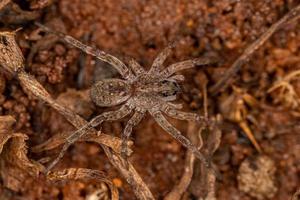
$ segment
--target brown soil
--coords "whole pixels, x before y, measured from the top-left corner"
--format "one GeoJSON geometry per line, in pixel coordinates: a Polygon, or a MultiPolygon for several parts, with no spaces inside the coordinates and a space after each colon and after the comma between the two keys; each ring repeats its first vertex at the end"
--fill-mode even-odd
{"type": "MultiPolygon", "coordinates": [[[[17,39],[26,60],[26,71],[32,75],[55,97],[60,97],[85,119],[89,119],[105,110],[94,105],[79,94],[73,94],[70,90],[86,91],[96,80],[118,76],[110,66],[82,53],[78,50],[64,43],[54,36],[36,33],[37,27],[31,22],[38,21],[51,27],[56,30],[62,31],[92,46],[97,47],[122,59],[132,57],[148,69],[155,56],[171,41],[179,41],[172,56],[166,63],[174,63],[185,59],[203,56],[216,56],[220,60],[218,65],[184,71],[187,80],[182,84],[182,93],[178,101],[184,103],[185,110],[203,112],[203,93],[202,89],[204,80],[208,80],[208,87],[212,86],[241,53],[248,46],[269,27],[300,2],[296,0],[275,0],[271,1],[249,0],[245,1],[225,0],[214,1],[204,0],[187,1],[137,0],[66,0],[54,1],[36,0],[23,3],[16,1],[27,14],[23,18],[8,10],[12,8],[4,7],[0,13],[0,24],[3,28],[12,30],[23,27],[17,34],[17,39]]],[[[299,106],[292,106],[278,97],[278,92],[268,92],[275,82],[289,73],[300,69],[300,25],[299,21],[291,23],[271,37],[262,48],[258,49],[247,64],[243,67],[227,90],[214,97],[208,93],[208,109],[211,117],[221,114],[223,119],[221,144],[214,156],[214,161],[221,173],[223,179],[218,181],[216,191],[218,199],[223,200],[238,199],[249,200],[253,198],[239,189],[237,175],[241,164],[246,158],[255,157],[259,154],[244,133],[238,121],[230,116],[237,109],[238,101],[249,95],[256,99],[258,105],[249,105],[244,103],[247,124],[266,155],[275,161],[276,172],[275,179],[277,190],[273,200],[288,200],[300,185],[300,142],[299,127],[300,111],[299,106]]],[[[186,150],[157,125],[151,117],[147,116],[134,130],[132,135],[134,154],[129,158],[156,198],[161,199],[169,192],[182,175],[186,150]]],[[[24,92],[16,79],[3,72],[0,76],[0,115],[13,115],[16,120],[15,131],[27,134],[29,138],[27,142],[30,158],[36,160],[49,156],[54,157],[58,153],[60,148],[39,154],[31,152],[31,147],[42,143],[55,134],[73,130],[72,126],[58,113],[42,102],[28,97],[24,92]]],[[[39,179],[29,177],[14,191],[4,187],[0,177],[0,199],[74,199],[82,199],[97,186],[92,182],[70,181],[58,184],[46,181],[41,175],[39,179]]],[[[106,171],[119,187],[121,199],[136,199],[131,188],[107,160],[100,146],[92,143],[75,143],[59,163],[57,169],[72,167],[82,167],[106,171]]],[[[105,123],[102,129],[105,133],[118,136],[126,123],[126,119],[120,122],[105,123]]],[[[199,194],[192,184],[184,199],[199,199],[199,194]]],[[[188,123],[169,119],[184,134],[188,123]]],[[[300,96],[300,81],[294,80],[291,83],[296,93],[300,96]]]]}

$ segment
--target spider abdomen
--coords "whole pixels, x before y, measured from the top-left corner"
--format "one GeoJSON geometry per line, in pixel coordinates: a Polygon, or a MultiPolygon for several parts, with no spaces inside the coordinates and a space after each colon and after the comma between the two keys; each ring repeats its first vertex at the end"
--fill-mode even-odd
{"type": "Polygon", "coordinates": [[[90,91],[90,95],[93,102],[97,105],[103,107],[107,107],[117,105],[122,103],[127,100],[130,96],[131,95],[130,91],[130,85],[127,84],[126,81],[119,79],[108,79],[100,81],[99,81],[95,84],[92,87],[90,91]]]}

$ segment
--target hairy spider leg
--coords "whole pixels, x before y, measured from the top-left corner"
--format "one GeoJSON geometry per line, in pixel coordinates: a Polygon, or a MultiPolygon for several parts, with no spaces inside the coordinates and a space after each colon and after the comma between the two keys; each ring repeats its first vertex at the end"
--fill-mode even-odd
{"type": "Polygon", "coordinates": [[[185,77],[184,76],[179,74],[180,75],[175,75],[170,77],[170,78],[167,79],[171,80],[169,79],[174,80],[180,82],[184,81],[185,79],[185,77]]]}
{"type": "Polygon", "coordinates": [[[128,66],[129,64],[129,66],[132,70],[136,76],[146,73],[145,72],[144,68],[134,59],[132,57],[129,61],[128,66]]]}
{"type": "Polygon", "coordinates": [[[182,109],[183,107],[184,106],[180,103],[176,103],[166,102],[167,106],[171,106],[169,107],[177,109],[182,109]]]}
{"type": "Polygon", "coordinates": [[[181,134],[179,130],[177,130],[174,126],[170,124],[160,111],[155,111],[157,112],[150,112],[153,117],[158,124],[168,133],[178,141],[184,146],[195,154],[195,155],[208,169],[210,166],[210,164],[200,151],[199,151],[195,145],[190,142],[190,140],[189,140],[181,134]]]}
{"type": "Polygon", "coordinates": [[[56,34],[66,42],[78,48],[84,52],[112,65],[121,75],[124,79],[133,79],[134,77],[133,73],[132,73],[124,63],[117,58],[98,49],[90,47],[90,46],[84,44],[78,40],[61,32],[58,32],[51,29],[37,22],[34,23],[41,28],[43,30],[50,33],[56,34]]]}
{"type": "Polygon", "coordinates": [[[175,63],[169,66],[161,72],[163,78],[165,78],[169,77],[175,73],[179,71],[195,67],[195,66],[206,65],[211,64],[215,62],[215,60],[210,57],[202,57],[204,58],[199,58],[182,61],[178,63],[175,63]]]}
{"type": "MultiPolygon", "coordinates": [[[[166,108],[165,107],[164,112],[168,116],[176,119],[183,120],[199,121],[204,123],[208,126],[212,126],[213,128],[217,128],[216,127],[213,121],[211,121],[205,117],[203,117],[195,113],[191,113],[185,112],[170,108],[166,108]]],[[[222,177],[212,164],[212,170],[215,175],[219,178],[222,177]]],[[[208,160],[204,158],[206,162],[203,162],[206,167],[210,166],[210,162],[206,161],[208,160]]],[[[202,161],[197,153],[197,152],[201,153],[198,151],[195,153],[192,149],[188,148],[190,150],[194,152],[197,158],[198,158],[202,161]]],[[[165,118],[164,120],[167,122],[168,122],[165,118]]],[[[200,155],[203,157],[204,157],[202,154],[200,155]]],[[[194,147],[192,148],[196,148],[196,149],[198,148],[194,147]]],[[[162,115],[161,115],[162,117],[164,116],[162,115]]],[[[179,140],[178,140],[178,141],[182,142],[179,140]]],[[[192,146],[194,146],[193,143],[192,146]]],[[[190,144],[190,141],[189,142],[190,144]]]]}
{"type": "Polygon", "coordinates": [[[164,62],[167,58],[172,52],[172,48],[173,49],[175,45],[174,43],[170,43],[169,45],[160,52],[153,62],[153,63],[149,71],[150,74],[156,74],[162,69],[160,69],[162,66],[164,62]]]}
{"type": "Polygon", "coordinates": [[[114,121],[123,118],[129,114],[131,113],[132,109],[127,106],[128,105],[123,105],[119,110],[106,112],[99,115],[95,117],[89,122],[73,133],[68,137],[67,136],[66,141],[62,149],[56,159],[52,161],[48,167],[47,166],[46,173],[47,173],[53,168],[64,155],[69,147],[71,145],[74,143],[87,133],[91,129],[97,126],[103,122],[106,121],[114,121]]]}
{"type": "Polygon", "coordinates": [[[133,127],[140,123],[145,114],[146,113],[142,112],[136,111],[132,117],[130,119],[126,125],[126,126],[123,131],[121,136],[122,138],[121,155],[125,160],[127,160],[128,150],[128,140],[132,132],[133,127]]]}
{"type": "Polygon", "coordinates": [[[169,116],[170,117],[181,120],[186,120],[191,121],[202,122],[206,124],[204,125],[212,125],[208,118],[201,116],[195,113],[191,113],[178,110],[177,110],[173,108],[168,107],[170,106],[166,106],[163,110],[165,114],[169,116]]]}

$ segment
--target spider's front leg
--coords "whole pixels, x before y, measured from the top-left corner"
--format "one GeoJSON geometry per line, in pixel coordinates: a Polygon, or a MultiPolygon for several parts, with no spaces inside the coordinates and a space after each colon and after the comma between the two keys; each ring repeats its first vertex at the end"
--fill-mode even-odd
{"type": "Polygon", "coordinates": [[[161,72],[163,78],[167,78],[174,74],[175,73],[179,71],[195,67],[196,66],[198,66],[212,64],[216,62],[216,58],[208,57],[205,57],[201,58],[197,58],[189,60],[186,60],[181,62],[175,63],[169,66],[161,72]]]}
{"type": "Polygon", "coordinates": [[[78,40],[72,37],[61,32],[58,32],[51,29],[37,22],[34,23],[43,30],[47,32],[52,33],[57,35],[69,44],[78,48],[84,52],[97,58],[112,65],[121,75],[124,79],[132,79],[135,77],[132,73],[124,63],[117,58],[98,49],[96,49],[84,44],[78,40]]]}
{"type": "Polygon", "coordinates": [[[132,57],[129,61],[128,66],[129,64],[129,66],[132,70],[136,76],[146,73],[145,72],[144,68],[134,59],[132,57]]]}
{"type": "Polygon", "coordinates": [[[174,43],[170,43],[166,48],[161,51],[153,62],[153,63],[149,71],[149,73],[153,74],[157,74],[161,69],[164,62],[167,58],[172,52],[172,48],[173,49],[175,45],[174,43]]]}
{"type": "Polygon", "coordinates": [[[190,140],[189,140],[181,134],[179,130],[178,130],[168,122],[166,118],[164,117],[160,111],[151,112],[150,110],[151,115],[153,116],[155,120],[161,127],[178,141],[184,146],[194,153],[197,158],[202,162],[203,162],[206,167],[209,167],[210,165],[210,164],[206,158],[203,155],[197,148],[195,145],[190,142],[190,140]]]}
{"type": "Polygon", "coordinates": [[[53,168],[64,155],[69,147],[71,145],[78,140],[84,135],[89,132],[89,130],[97,126],[103,122],[106,121],[114,121],[123,118],[129,114],[131,113],[132,109],[127,106],[128,105],[123,105],[119,110],[106,112],[99,115],[95,117],[89,122],[85,125],[73,133],[68,137],[67,136],[66,141],[60,153],[56,159],[52,161],[48,167],[47,166],[46,173],[47,173],[53,168]]]}

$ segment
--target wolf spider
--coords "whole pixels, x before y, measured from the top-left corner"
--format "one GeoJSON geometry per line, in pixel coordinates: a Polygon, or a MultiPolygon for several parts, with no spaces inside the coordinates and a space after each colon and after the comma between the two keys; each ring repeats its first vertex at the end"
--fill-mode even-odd
{"type": "Polygon", "coordinates": [[[53,168],[56,164],[63,156],[70,145],[86,134],[88,130],[99,125],[105,121],[114,121],[123,118],[133,112],[134,113],[127,123],[122,135],[122,139],[121,154],[124,159],[127,155],[127,143],[132,131],[133,127],[139,123],[148,111],[160,126],[184,146],[194,153],[196,157],[204,163],[208,168],[209,164],[207,159],[200,152],[194,144],[193,144],[168,122],[163,113],[170,117],[181,120],[190,120],[204,123],[208,125],[210,124],[208,119],[197,114],[180,111],[183,105],[170,102],[176,100],[176,96],[180,90],[180,88],[177,82],[184,81],[183,75],[173,75],[178,71],[191,68],[197,65],[205,65],[211,63],[211,58],[199,58],[188,60],[173,64],[162,70],[164,62],[171,52],[174,45],[170,45],[161,52],[154,61],[149,71],[145,71],[143,67],[137,63],[134,59],[130,59],[129,64],[130,70],[125,64],[115,57],[99,50],[83,44],[79,41],[70,36],[52,30],[42,24],[36,23],[41,29],[47,32],[56,34],[68,43],[80,49],[84,52],[112,65],[121,75],[122,79],[113,78],[99,81],[92,86],[90,92],[91,99],[97,106],[106,107],[121,105],[121,107],[117,110],[105,112],[95,117],[88,123],[76,131],[68,137],[59,155],[49,166],[47,171],[53,168]]]}

